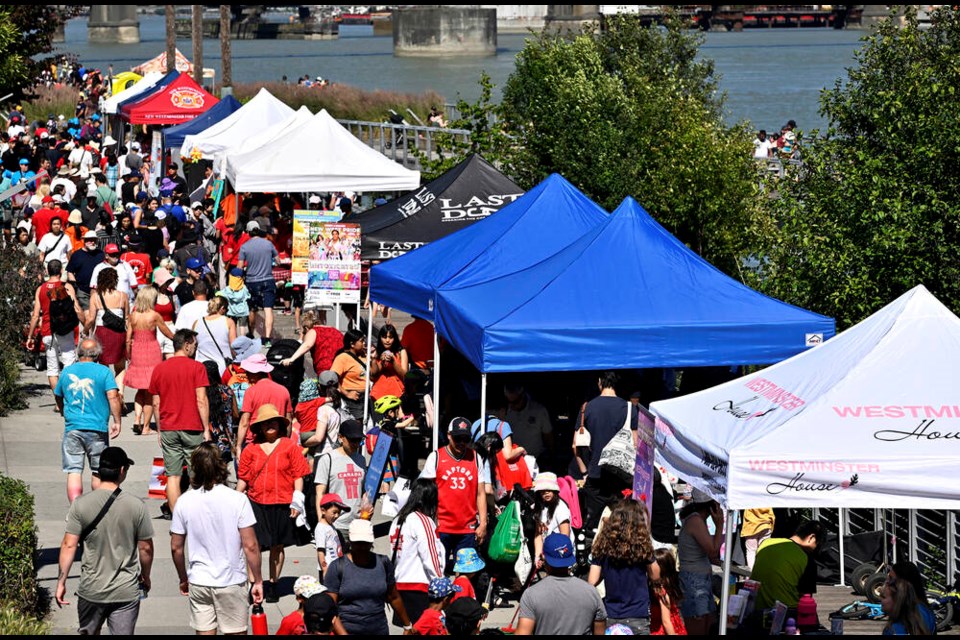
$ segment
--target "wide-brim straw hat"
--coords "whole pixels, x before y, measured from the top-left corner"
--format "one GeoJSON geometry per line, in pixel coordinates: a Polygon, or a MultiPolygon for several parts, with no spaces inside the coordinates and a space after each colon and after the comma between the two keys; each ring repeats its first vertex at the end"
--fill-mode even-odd
{"type": "Polygon", "coordinates": [[[283,428],[289,427],[290,421],[284,415],[280,414],[275,406],[271,404],[263,404],[257,411],[254,419],[250,422],[250,430],[260,431],[260,425],[273,420],[279,420],[283,428]]]}

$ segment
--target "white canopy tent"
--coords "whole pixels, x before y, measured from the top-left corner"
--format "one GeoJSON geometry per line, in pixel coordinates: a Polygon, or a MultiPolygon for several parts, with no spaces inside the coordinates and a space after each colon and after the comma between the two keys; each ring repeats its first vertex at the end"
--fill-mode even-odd
{"type": "Polygon", "coordinates": [[[215,171],[232,182],[237,166],[250,161],[262,152],[261,148],[268,149],[271,142],[282,138],[292,132],[300,130],[314,115],[305,105],[282,121],[276,123],[251,136],[238,141],[233,145],[215,155],[214,164],[215,171]]]}
{"type": "Polygon", "coordinates": [[[230,179],[237,192],[270,192],[274,191],[305,192],[351,190],[360,192],[410,190],[419,186],[420,173],[404,167],[363,143],[335,120],[326,110],[322,110],[301,127],[250,152],[249,160],[242,163],[231,164],[233,173],[230,179]]]}
{"type": "Polygon", "coordinates": [[[248,137],[255,135],[274,124],[285,120],[294,114],[294,110],[271,94],[266,88],[261,88],[260,92],[231,115],[214,124],[200,133],[186,137],[181,148],[181,154],[187,156],[197,150],[203,159],[213,159],[217,153],[222,152],[248,137]]]}
{"type": "Polygon", "coordinates": [[[131,86],[108,98],[104,102],[103,112],[109,115],[117,115],[120,103],[143,93],[155,86],[167,74],[159,72],[151,72],[146,74],[143,78],[131,86]]]}
{"type": "MultiPolygon", "coordinates": [[[[656,439],[658,459],[671,471],[715,498],[729,510],[779,506],[802,507],[953,509],[960,507],[960,475],[955,473],[960,447],[960,407],[955,386],[960,378],[960,320],[921,284],[858,324],[817,347],[755,373],[689,396],[652,403],[650,409],[657,416],[656,439]]],[[[724,563],[725,577],[729,578],[729,554],[724,563]]],[[[723,605],[726,609],[728,583],[725,579],[723,605]]],[[[727,530],[728,549],[732,542],[732,527],[727,530]]]]}

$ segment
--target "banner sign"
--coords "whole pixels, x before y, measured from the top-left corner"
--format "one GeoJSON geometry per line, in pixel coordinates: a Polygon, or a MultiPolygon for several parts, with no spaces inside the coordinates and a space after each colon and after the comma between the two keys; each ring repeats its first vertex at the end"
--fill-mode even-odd
{"type": "Polygon", "coordinates": [[[360,302],[360,274],[361,270],[360,251],[360,228],[359,224],[338,222],[341,214],[336,212],[294,211],[293,248],[292,252],[291,279],[294,285],[306,285],[304,303],[309,304],[324,304],[345,303],[356,304],[360,302]]]}
{"type": "Polygon", "coordinates": [[[648,518],[652,518],[653,483],[654,479],[654,458],[655,454],[654,441],[655,417],[640,405],[638,408],[637,451],[633,487],[633,499],[643,502],[647,509],[648,518]]]}

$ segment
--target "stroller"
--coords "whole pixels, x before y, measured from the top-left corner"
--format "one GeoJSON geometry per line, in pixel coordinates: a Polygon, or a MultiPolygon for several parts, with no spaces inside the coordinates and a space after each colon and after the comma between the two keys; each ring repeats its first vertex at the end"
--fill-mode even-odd
{"type": "MultiPolygon", "coordinates": [[[[393,148],[395,145],[398,149],[404,147],[407,143],[407,136],[405,130],[397,128],[399,129],[393,129],[393,134],[390,140],[386,140],[386,148],[393,148]]],[[[389,123],[395,125],[411,125],[403,117],[395,111],[391,110],[388,120],[389,123]]]]}

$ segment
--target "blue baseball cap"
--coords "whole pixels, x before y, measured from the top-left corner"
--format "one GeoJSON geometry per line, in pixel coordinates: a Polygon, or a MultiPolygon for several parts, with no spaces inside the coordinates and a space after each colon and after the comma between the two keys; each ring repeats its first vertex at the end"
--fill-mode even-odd
{"type": "Polygon", "coordinates": [[[188,259],[185,264],[185,268],[197,271],[202,271],[205,265],[199,258],[194,257],[188,259]]]}
{"type": "Polygon", "coordinates": [[[574,548],[569,536],[559,533],[552,533],[546,537],[543,543],[543,555],[546,563],[550,566],[556,568],[568,568],[572,566],[576,563],[576,557],[574,548]]]}
{"type": "Polygon", "coordinates": [[[26,158],[22,158],[19,160],[19,164],[22,165],[29,165],[29,160],[26,158]]]}
{"type": "Polygon", "coordinates": [[[428,597],[433,600],[441,600],[455,593],[459,593],[463,590],[460,586],[454,585],[452,581],[446,577],[439,577],[431,580],[428,587],[428,597]]]}

